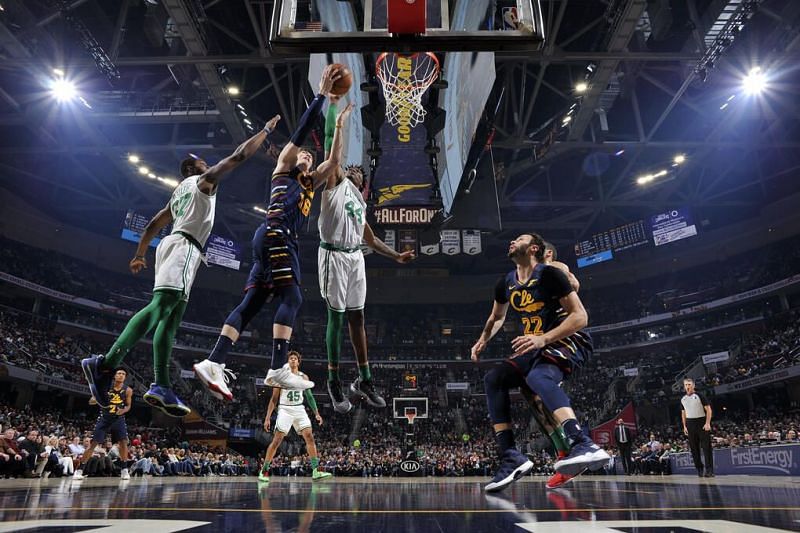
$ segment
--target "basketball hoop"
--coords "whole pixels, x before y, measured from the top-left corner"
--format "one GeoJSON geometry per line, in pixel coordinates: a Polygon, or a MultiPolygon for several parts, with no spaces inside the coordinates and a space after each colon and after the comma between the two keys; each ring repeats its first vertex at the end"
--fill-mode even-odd
{"type": "Polygon", "coordinates": [[[415,407],[406,407],[404,411],[404,416],[407,418],[409,425],[413,425],[417,414],[416,409],[415,407]]]}
{"type": "Polygon", "coordinates": [[[406,127],[410,130],[424,120],[426,114],[421,101],[423,95],[439,75],[440,68],[439,61],[434,53],[429,52],[406,55],[384,52],[378,58],[376,64],[376,74],[381,83],[382,90],[386,104],[386,118],[392,126],[406,127]]]}

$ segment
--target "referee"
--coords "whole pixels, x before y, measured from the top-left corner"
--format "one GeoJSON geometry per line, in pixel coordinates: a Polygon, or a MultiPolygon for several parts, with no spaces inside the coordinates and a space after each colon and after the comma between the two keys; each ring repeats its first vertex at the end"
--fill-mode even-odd
{"type": "Polygon", "coordinates": [[[712,410],[705,397],[695,392],[695,381],[691,378],[686,378],[683,383],[686,394],[681,399],[682,408],[681,413],[684,434],[687,435],[694,463],[700,477],[714,477],[713,466],[713,456],[711,446],[711,424],[712,410]],[[705,469],[701,459],[701,446],[705,460],[705,469]]]}

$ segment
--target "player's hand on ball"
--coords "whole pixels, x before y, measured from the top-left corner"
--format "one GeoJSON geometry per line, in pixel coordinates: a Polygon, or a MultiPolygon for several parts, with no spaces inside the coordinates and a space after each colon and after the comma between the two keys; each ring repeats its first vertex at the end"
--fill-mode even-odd
{"type": "Polygon", "coordinates": [[[265,418],[263,426],[265,431],[269,431],[271,426],[271,421],[269,418],[265,418]]]}
{"type": "Polygon", "coordinates": [[[396,262],[403,264],[407,264],[415,259],[415,255],[414,251],[406,251],[401,253],[395,258],[396,262]]]}
{"type": "Polygon", "coordinates": [[[266,123],[265,128],[271,132],[273,132],[275,129],[278,123],[281,119],[281,115],[276,115],[273,117],[266,123]]]}
{"type": "Polygon", "coordinates": [[[471,350],[471,360],[476,362],[479,361],[479,355],[485,347],[486,343],[482,340],[478,340],[473,346],[471,350]]]}
{"type": "Polygon", "coordinates": [[[134,257],[129,263],[129,267],[130,271],[134,274],[138,274],[142,269],[146,269],[147,265],[146,261],[144,257],[134,257]]]}
{"type": "Polygon", "coordinates": [[[514,351],[512,358],[526,353],[536,349],[541,349],[546,345],[544,335],[524,335],[515,338],[512,342],[512,347],[514,351]]]}
{"type": "Polygon", "coordinates": [[[317,421],[320,426],[323,425],[323,420],[320,414],[318,412],[315,416],[315,417],[317,421]]]}
{"type": "Polygon", "coordinates": [[[341,74],[338,68],[334,68],[333,65],[329,65],[323,70],[319,86],[319,94],[328,95],[330,94],[334,84],[337,80],[341,78],[341,74]]]}

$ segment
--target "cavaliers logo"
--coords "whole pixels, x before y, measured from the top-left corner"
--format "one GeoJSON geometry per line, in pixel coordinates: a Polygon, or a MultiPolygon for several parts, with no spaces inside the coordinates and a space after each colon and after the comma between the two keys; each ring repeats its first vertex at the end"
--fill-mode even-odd
{"type": "Polygon", "coordinates": [[[532,295],[526,290],[517,290],[512,292],[509,299],[511,306],[515,311],[519,312],[534,313],[544,307],[544,303],[535,301],[532,295]]]}

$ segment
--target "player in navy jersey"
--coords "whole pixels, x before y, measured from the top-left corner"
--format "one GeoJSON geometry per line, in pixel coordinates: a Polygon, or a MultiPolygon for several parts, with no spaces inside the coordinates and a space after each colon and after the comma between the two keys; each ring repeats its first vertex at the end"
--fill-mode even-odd
{"type": "Polygon", "coordinates": [[[332,153],[315,171],[313,153],[302,147],[321,113],[323,104],[333,85],[342,76],[332,65],[324,68],[319,85],[319,91],[300,120],[297,129],[279,155],[277,165],[271,177],[268,195],[266,221],[256,230],[253,240],[253,266],[245,288],[245,297],[227,318],[216,343],[208,359],[194,365],[195,374],[216,398],[232,400],[233,396],[227,385],[231,371],[224,368],[227,354],[242,332],[267,301],[276,298],[279,304],[273,322],[272,334],[273,344],[270,368],[264,381],[268,386],[304,390],[314,387],[313,382],[292,373],[286,362],[294,321],[302,301],[298,243],[298,231],[310,213],[315,189],[325,183],[330,173],[336,172],[340,165],[339,154],[332,153]]]}
{"type": "Polygon", "coordinates": [[[510,305],[520,318],[523,334],[512,341],[513,356],[488,372],[485,378],[487,402],[501,458],[501,465],[492,481],[484,489],[488,491],[497,491],[529,472],[533,465],[515,446],[510,414],[510,389],[526,385],[538,396],[564,430],[570,447],[570,454],[556,463],[556,471],[568,475],[574,475],[587,468],[599,469],[611,458],[582,432],[568,398],[560,386],[561,381],[592,355],[591,337],[582,330],[588,322],[586,311],[565,274],[559,269],[544,263],[545,244],[538,234],[524,234],[511,242],[508,254],[517,267],[501,279],[495,287],[492,312],[481,335],[472,349],[472,360],[477,361],[486,344],[501,328],[510,305]]]}

